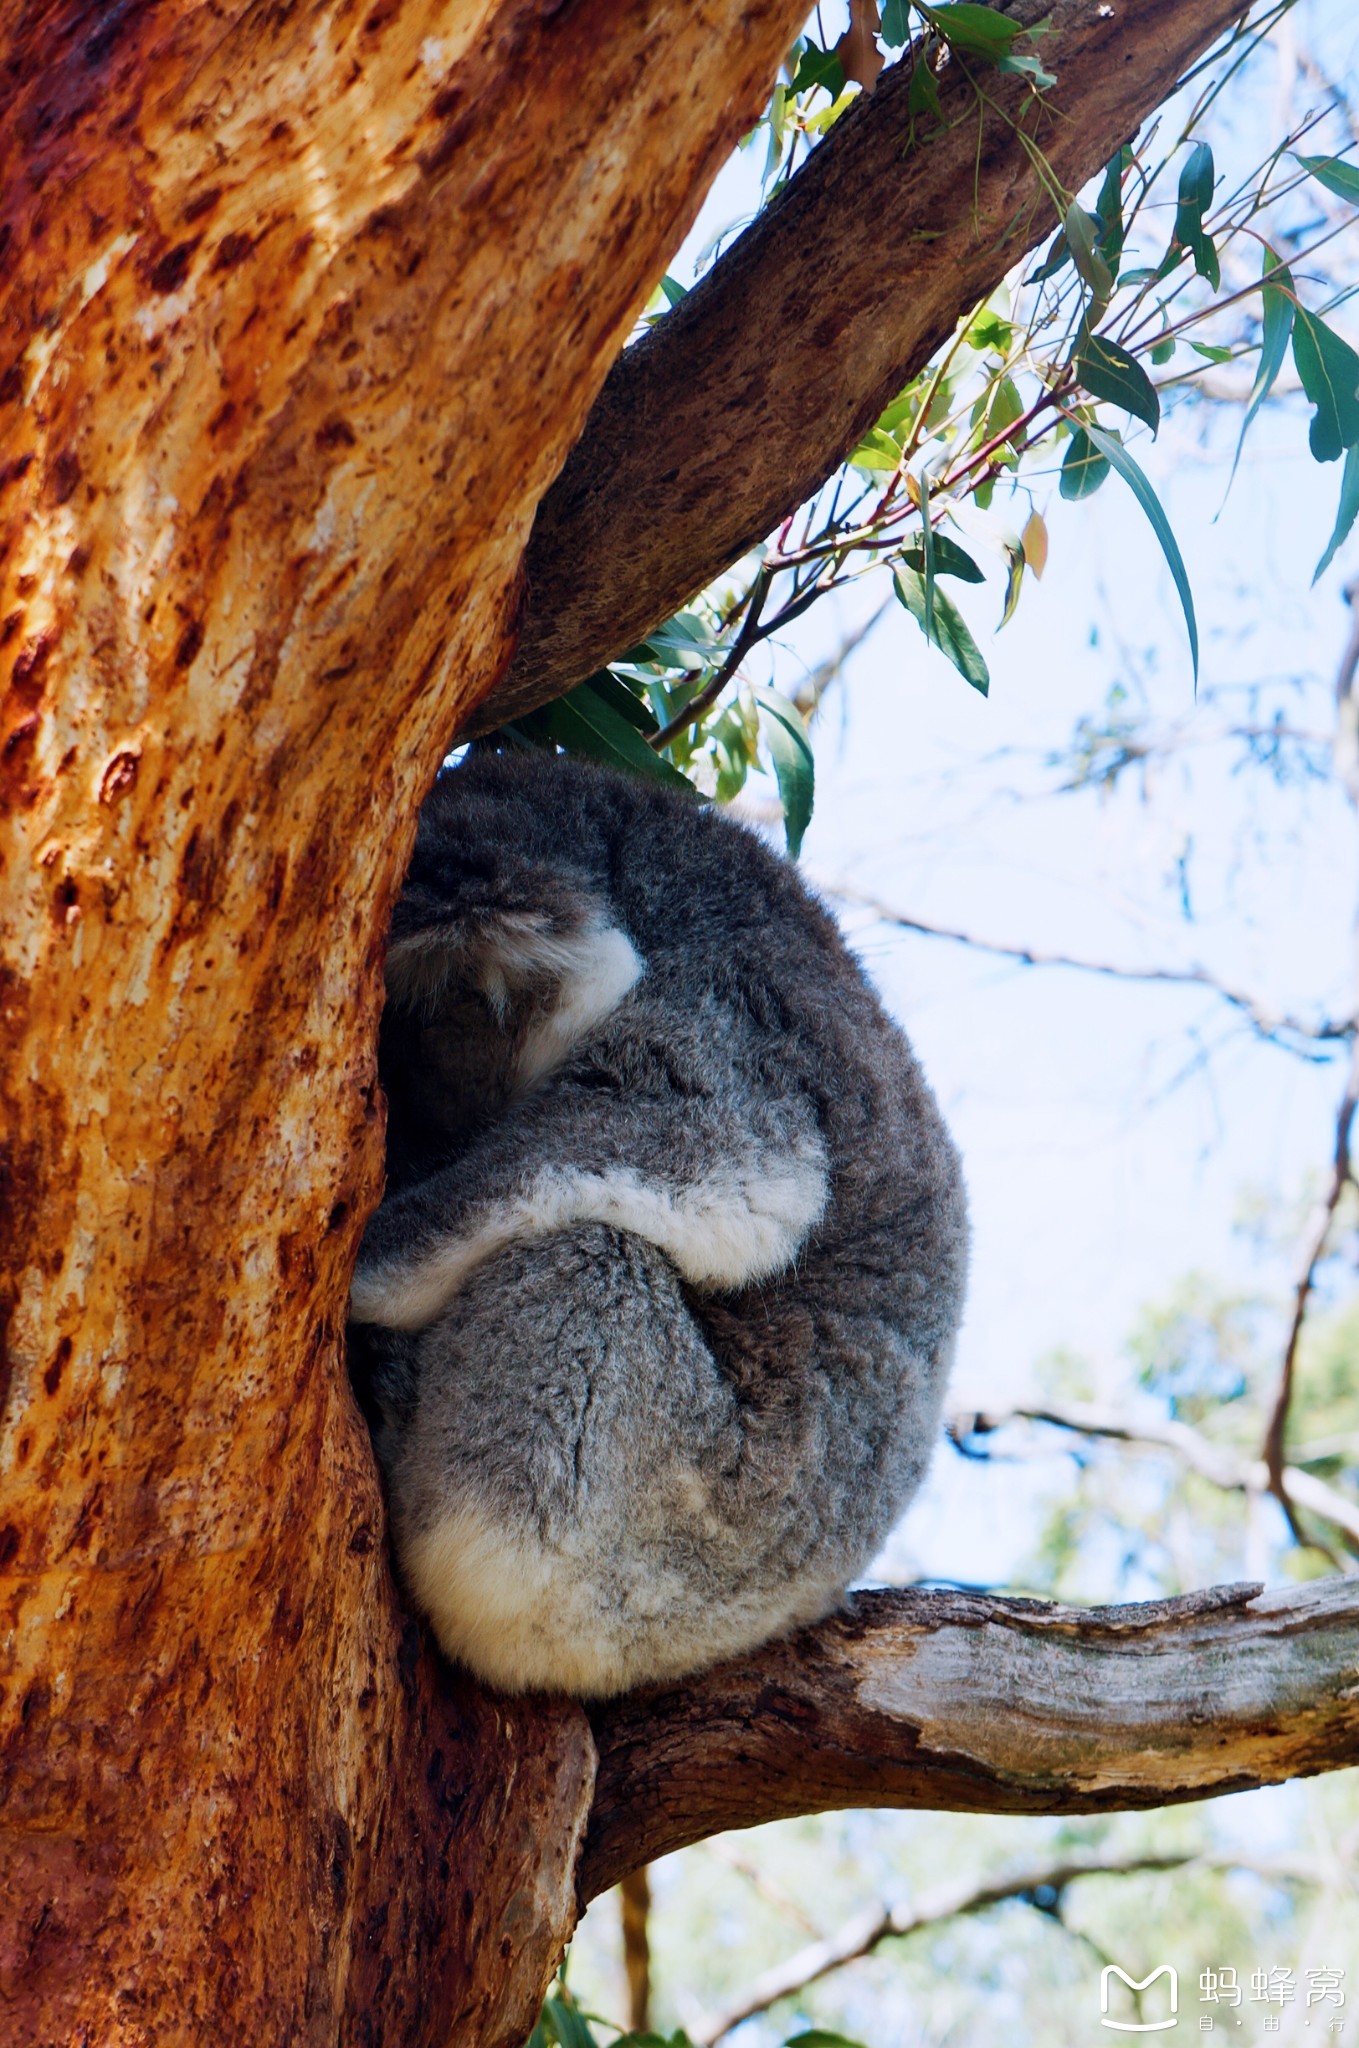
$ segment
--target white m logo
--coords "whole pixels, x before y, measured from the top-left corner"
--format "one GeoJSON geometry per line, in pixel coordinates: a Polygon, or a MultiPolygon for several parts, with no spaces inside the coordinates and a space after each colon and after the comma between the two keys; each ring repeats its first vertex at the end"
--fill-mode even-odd
{"type": "Polygon", "coordinates": [[[1160,2031],[1177,2026],[1178,1988],[1177,1972],[1172,1966],[1163,1964],[1155,1969],[1143,1980],[1135,1980],[1117,1965],[1109,1964],[1101,1972],[1101,2026],[1114,2030],[1128,2032],[1160,2031]],[[1133,1992],[1144,1992],[1161,1976],[1168,1977],[1170,1994],[1170,2017],[1151,2021],[1120,2021],[1108,2017],[1110,1980],[1116,1976],[1133,1992]]]}

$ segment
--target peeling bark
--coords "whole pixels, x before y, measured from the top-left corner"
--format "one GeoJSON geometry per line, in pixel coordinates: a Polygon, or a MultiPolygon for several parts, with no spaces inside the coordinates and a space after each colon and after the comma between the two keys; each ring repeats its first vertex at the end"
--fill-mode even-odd
{"type": "Polygon", "coordinates": [[[769,533],[822,483],[958,323],[1058,221],[1013,122],[1038,144],[1060,182],[1078,189],[1165,97],[1184,70],[1245,10],[1239,0],[1017,0],[1007,15],[1049,22],[1041,57],[1059,79],[1041,112],[1026,113],[1022,81],[979,67],[991,105],[984,114],[956,63],[940,82],[948,128],[910,141],[908,61],[883,72],[872,95],[861,97],[772,204],[660,325],[618,360],[566,468],[540,508],[527,559],[528,593],[516,654],[503,683],[463,724],[475,734],[564,692],[634,643],[769,533]]]}
{"type": "Polygon", "coordinates": [[[262,8],[237,0],[15,0],[0,27],[0,797],[5,918],[0,1519],[0,2003],[12,2041],[514,2042],[572,1924],[571,1855],[588,1806],[594,1754],[579,1708],[496,1704],[441,1674],[395,1601],[372,1454],[343,1371],[343,1308],[359,1230],[379,1191],[382,1128],[372,1060],[381,935],[424,789],[456,717],[504,668],[527,528],[643,298],[798,27],[801,0],[575,0],[383,0],[262,8]]]}
{"type": "Polygon", "coordinates": [[[722,1830],[851,1805],[1047,1815],[1170,1805],[1359,1763],[1359,1582],[1348,1577],[1270,1593],[1246,1585],[1123,1608],[1085,1609],[954,1593],[885,1592],[854,1595],[844,1615],[678,1688],[639,1693],[591,1712],[600,1763],[579,1883],[583,1903],[644,1862],[722,1830]]]}

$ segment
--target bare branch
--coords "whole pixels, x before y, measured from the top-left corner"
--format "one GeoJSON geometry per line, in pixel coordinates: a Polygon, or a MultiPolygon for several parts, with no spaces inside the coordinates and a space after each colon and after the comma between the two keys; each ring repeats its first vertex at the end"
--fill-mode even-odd
{"type": "Polygon", "coordinates": [[[1295,1380],[1297,1356],[1319,1266],[1325,1254],[1336,1212],[1351,1177],[1351,1136],[1359,1095],[1359,1041],[1356,1041],[1337,1113],[1330,1175],[1326,1188],[1314,1207],[1305,1235],[1294,1288],[1294,1306],[1284,1350],[1278,1387],[1263,1442],[1263,1459],[1268,1471],[1270,1489],[1288,1509],[1284,1459],[1284,1443],[1295,1380]]]}
{"type": "Polygon", "coordinates": [[[1355,1042],[1355,1018],[1322,1019],[1311,1023],[1285,1012],[1273,1012],[1248,993],[1237,990],[1200,966],[1177,969],[1157,967],[1142,968],[983,939],[972,933],[912,916],[845,882],[816,877],[819,888],[836,899],[869,911],[879,922],[1029,967],[1059,968],[1117,980],[1205,989],[1239,1012],[1260,1037],[1279,1043],[1291,1038],[1308,1043],[1355,1042]]]}
{"type": "Polygon", "coordinates": [[[815,1942],[759,1976],[738,2001],[689,2030],[697,2048],[708,2048],[740,2024],[848,1964],[868,1956],[886,1939],[902,1938],[944,1922],[984,1912],[996,1905],[1045,1893],[1059,1899],[1072,1884],[1089,1877],[1115,1877],[1186,1869],[1245,1869],[1286,1882],[1322,1884],[1320,1870],[1277,1867],[1235,1857],[1206,1857],[1192,1851],[1069,1858],[1020,1870],[982,1885],[956,1882],[933,1891],[914,1904],[892,1908],[872,1906],[824,1940],[815,1942]]]}
{"type": "MultiPolygon", "coordinates": [[[[1271,1488],[1283,1505],[1296,1534],[1298,1529],[1284,1492],[1283,1463],[1289,1411],[1295,1383],[1297,1356],[1319,1266],[1325,1254],[1336,1211],[1352,1175],[1351,1139],[1359,1092],[1359,1042],[1356,1038],[1335,1119],[1330,1179],[1310,1218],[1300,1256],[1295,1285],[1294,1308],[1281,1365],[1279,1383],[1263,1442],[1262,1455],[1269,1469],[1271,1488]]],[[[1359,667],[1359,579],[1352,579],[1343,595],[1352,612],[1350,632],[1336,673],[1335,769],[1359,823],[1359,699],[1354,688],[1359,667]]],[[[1359,910],[1357,906],[1354,942],[1354,988],[1359,992],[1359,910]]]]}
{"type": "Polygon", "coordinates": [[[763,538],[818,487],[969,310],[1056,224],[1037,154],[1060,186],[1078,188],[1169,92],[1180,74],[1245,11],[1241,0],[1016,1],[1009,14],[1050,24],[1042,52],[1060,80],[1039,107],[1020,80],[987,71],[985,115],[957,64],[941,80],[946,126],[912,141],[909,61],[891,67],[841,120],[777,199],[685,299],[616,363],[572,457],[540,509],[527,560],[528,592],[515,659],[505,680],[464,726],[470,736],[565,691],[630,645],[763,538]]]}
{"type": "Polygon", "coordinates": [[[650,1689],[598,1707],[591,1714],[599,1760],[595,1799],[579,1872],[580,1897],[589,1899],[643,1862],[716,1832],[798,1814],[858,1805],[1047,1814],[1152,1808],[1359,1762],[1359,1583],[1338,1577],[1276,1592],[1243,1585],[1142,1605],[1089,1610],[983,1595],[915,1591],[859,1593],[839,1616],[671,1689],[650,1689]]]}
{"type": "MultiPolygon", "coordinates": [[[[995,1432],[1013,1419],[1040,1422],[1078,1434],[1169,1451],[1202,1478],[1220,1489],[1257,1496],[1275,1491],[1265,1459],[1249,1459],[1216,1444],[1182,1421],[1132,1421],[1116,1409],[1080,1402],[1046,1403],[955,1414],[948,1423],[949,1433],[957,1443],[970,1436],[995,1432]]],[[[1314,1475],[1291,1465],[1282,1471],[1282,1487],[1288,1503],[1314,1514],[1341,1532],[1349,1547],[1359,1556],[1359,1505],[1314,1475]]]]}

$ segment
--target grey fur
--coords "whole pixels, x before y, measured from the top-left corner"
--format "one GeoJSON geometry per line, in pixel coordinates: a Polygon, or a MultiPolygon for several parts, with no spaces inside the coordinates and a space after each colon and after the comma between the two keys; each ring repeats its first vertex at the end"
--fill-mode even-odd
{"type": "Polygon", "coordinates": [[[389,1185],[364,1242],[352,1307],[371,1362],[398,1557],[445,1648],[493,1684],[597,1696],[689,1672],[825,1612],[872,1555],[924,1475],[963,1299],[968,1231],[959,1163],[927,1084],[828,918],[789,866],[733,822],[677,793],[564,759],[527,755],[473,758],[440,781],[423,810],[412,869],[394,919],[379,1066],[389,1102],[389,1185]]]}

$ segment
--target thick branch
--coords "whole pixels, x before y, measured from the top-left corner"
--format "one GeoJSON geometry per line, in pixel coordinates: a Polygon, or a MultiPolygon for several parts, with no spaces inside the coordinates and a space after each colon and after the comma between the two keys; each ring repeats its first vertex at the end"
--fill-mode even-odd
{"type": "Polygon", "coordinates": [[[593,1897],[638,1864],[720,1830],[849,1806],[1056,1814],[1156,1807],[1337,1768],[1359,1761],[1359,1586],[1340,1578],[1267,1594],[1247,1585],[1132,1607],[1085,1610],[988,1596],[919,1592],[861,1593],[843,1615],[673,1690],[632,1695],[593,1714],[599,1758],[596,1794],[579,1879],[582,1898],[593,1897]]]}
{"type": "Polygon", "coordinates": [[[1007,12],[1051,24],[1042,55],[1060,80],[1042,111],[1026,110],[1022,82],[983,68],[986,112],[955,64],[942,82],[947,129],[910,143],[907,62],[884,73],[768,209],[664,322],[616,363],[567,466],[540,509],[527,561],[530,590],[510,674],[465,727],[473,733],[558,695],[635,641],[747,550],[818,487],[968,310],[1055,224],[1052,205],[1014,124],[1020,120],[1064,186],[1078,188],[1167,95],[1185,68],[1243,12],[1242,0],[1021,0],[1007,12]]]}

